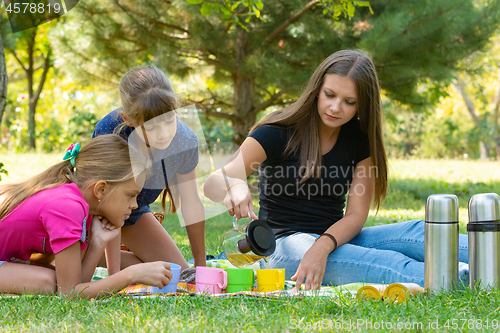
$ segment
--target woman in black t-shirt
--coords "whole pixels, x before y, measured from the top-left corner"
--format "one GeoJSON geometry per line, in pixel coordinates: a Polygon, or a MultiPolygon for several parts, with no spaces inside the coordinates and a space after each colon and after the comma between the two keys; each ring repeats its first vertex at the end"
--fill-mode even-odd
{"type": "MultiPolygon", "coordinates": [[[[228,177],[229,191],[220,169],[209,177],[204,186],[206,196],[216,202],[224,202],[230,214],[240,218],[251,214],[255,219],[250,192],[244,179],[259,166],[260,218],[267,221],[276,234],[276,250],[270,258],[270,268],[286,268],[285,277],[297,281],[297,287],[304,283],[306,289],[316,289],[322,284],[342,284],[354,282],[378,283],[409,282],[424,284],[424,222],[417,220],[363,229],[372,201],[377,210],[387,191],[387,163],[382,134],[382,119],[379,83],[374,65],[369,57],[357,51],[343,50],[331,55],[321,63],[312,76],[306,88],[297,101],[290,106],[270,114],[253,127],[249,136],[243,143],[234,159],[224,167],[228,177]]],[[[460,261],[468,263],[467,236],[460,237],[460,261]]]]}

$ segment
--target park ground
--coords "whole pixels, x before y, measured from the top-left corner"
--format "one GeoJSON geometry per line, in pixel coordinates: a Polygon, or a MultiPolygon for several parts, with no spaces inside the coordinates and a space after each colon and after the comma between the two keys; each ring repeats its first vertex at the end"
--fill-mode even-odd
{"type": "MultiPolygon", "coordinates": [[[[404,304],[393,304],[386,301],[365,300],[361,301],[340,295],[334,298],[316,297],[270,299],[239,296],[225,299],[213,299],[199,296],[193,297],[186,296],[153,298],[110,297],[95,301],[71,301],[55,297],[24,296],[0,298],[0,331],[11,332],[83,332],[90,331],[109,332],[212,331],[229,332],[242,331],[259,332],[314,331],[318,330],[333,331],[452,331],[491,332],[500,330],[500,293],[496,290],[472,291],[468,289],[431,296],[419,295],[404,304]]],[[[467,201],[473,194],[491,192],[500,193],[500,170],[498,161],[448,160],[395,160],[390,161],[390,188],[386,200],[377,214],[372,210],[366,226],[397,222],[412,219],[425,219],[425,200],[430,194],[453,193],[459,197],[460,207],[460,233],[466,233],[467,215],[467,201]]],[[[0,155],[10,176],[2,176],[2,183],[21,180],[44,169],[59,159],[57,154],[0,155]]],[[[207,253],[217,254],[222,251],[221,239],[225,231],[231,228],[231,218],[227,215],[220,215],[207,220],[206,237],[207,253]]],[[[174,216],[167,216],[164,225],[176,242],[187,259],[191,257],[187,235],[174,216]]],[[[154,203],[153,210],[161,210],[160,206],[154,203]]]]}

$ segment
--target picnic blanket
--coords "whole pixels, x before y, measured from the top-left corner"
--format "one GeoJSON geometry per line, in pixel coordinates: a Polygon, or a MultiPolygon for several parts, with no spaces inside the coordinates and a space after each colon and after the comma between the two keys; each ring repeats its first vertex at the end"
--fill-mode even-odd
{"type": "MultiPolygon", "coordinates": [[[[234,297],[240,295],[269,298],[296,297],[314,296],[317,297],[336,297],[340,295],[332,290],[298,291],[296,289],[268,292],[244,291],[233,293],[205,294],[207,293],[195,293],[194,290],[195,286],[178,283],[177,293],[152,293],[151,291],[152,287],[145,285],[132,285],[120,291],[117,295],[134,296],[142,297],[147,296],[165,297],[172,296],[194,296],[194,295],[213,298],[225,298],[234,297]]],[[[346,293],[350,296],[355,295],[356,291],[350,291],[346,293]]],[[[346,292],[341,293],[345,294],[346,292]]]]}
{"type": "MultiPolygon", "coordinates": [[[[147,285],[132,285],[120,291],[117,295],[137,297],[144,297],[155,296],[159,297],[176,296],[191,296],[195,295],[216,298],[225,298],[234,297],[240,295],[256,297],[272,298],[295,297],[355,297],[360,300],[368,298],[379,299],[383,299],[399,303],[405,303],[412,297],[420,293],[424,293],[424,289],[418,285],[412,286],[396,283],[389,285],[385,285],[381,288],[382,285],[367,285],[360,283],[354,283],[333,287],[324,287],[320,290],[313,290],[307,291],[294,288],[285,290],[268,292],[246,291],[242,291],[234,293],[221,293],[217,294],[195,293],[195,284],[178,283],[177,293],[156,293],[152,291],[152,287],[147,285]],[[372,290],[377,290],[377,295],[373,294],[372,290]],[[392,288],[394,292],[388,293],[388,292],[392,288]]],[[[287,281],[291,285],[294,281],[287,281]]]]}
{"type": "MultiPolygon", "coordinates": [[[[234,293],[221,293],[217,294],[199,293],[195,293],[195,285],[181,282],[178,282],[176,293],[161,293],[153,292],[152,286],[140,284],[131,285],[121,290],[117,295],[137,297],[145,297],[154,296],[158,297],[179,296],[192,296],[196,295],[214,298],[223,298],[234,297],[240,295],[256,297],[274,298],[289,297],[339,297],[343,296],[354,297],[361,299],[369,298],[390,300],[401,303],[420,293],[424,293],[424,289],[416,284],[403,284],[395,283],[388,285],[357,283],[351,283],[338,286],[324,286],[319,290],[312,290],[308,291],[295,289],[295,281],[286,280],[284,290],[268,292],[257,292],[254,287],[252,291],[242,291],[234,293]]],[[[207,261],[207,267],[229,268],[234,266],[227,260],[214,258],[207,261]]],[[[97,267],[92,280],[97,280],[108,277],[107,268],[97,267]]]]}
{"type": "MultiPolygon", "coordinates": [[[[246,291],[242,291],[234,293],[206,294],[207,293],[195,293],[195,285],[179,282],[177,286],[177,292],[173,293],[157,293],[153,292],[152,286],[141,284],[137,284],[131,285],[121,290],[117,295],[142,297],[147,296],[158,296],[162,297],[171,296],[191,296],[196,295],[205,296],[213,298],[222,298],[233,297],[239,295],[274,298],[285,297],[300,297],[309,296],[336,297],[340,294],[344,294],[355,295],[360,287],[358,284],[352,284],[335,287],[324,287],[320,290],[309,291],[301,290],[295,290],[295,281],[285,281],[285,290],[268,292],[246,291]]],[[[99,280],[108,276],[106,268],[98,267],[97,268],[91,281],[99,280]]],[[[207,266],[212,267],[226,268],[231,266],[227,263],[220,259],[218,260],[211,260],[207,261],[207,266]]]]}

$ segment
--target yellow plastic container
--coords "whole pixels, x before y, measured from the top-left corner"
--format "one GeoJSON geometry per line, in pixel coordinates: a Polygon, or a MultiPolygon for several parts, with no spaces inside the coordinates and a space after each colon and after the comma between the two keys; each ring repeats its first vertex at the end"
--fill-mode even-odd
{"type": "Polygon", "coordinates": [[[383,297],[384,292],[388,285],[384,284],[373,284],[371,285],[366,285],[360,288],[357,293],[356,298],[359,299],[370,298],[379,299],[383,297]]]}
{"type": "Polygon", "coordinates": [[[384,290],[383,297],[400,303],[405,302],[405,304],[410,297],[414,296],[419,293],[423,293],[425,292],[424,288],[414,283],[392,283],[384,290]]]}

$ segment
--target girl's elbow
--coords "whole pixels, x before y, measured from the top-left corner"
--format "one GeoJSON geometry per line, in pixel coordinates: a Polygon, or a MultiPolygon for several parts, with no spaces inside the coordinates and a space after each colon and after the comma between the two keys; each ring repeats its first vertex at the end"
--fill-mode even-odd
{"type": "Polygon", "coordinates": [[[56,282],[56,278],[55,271],[51,270],[48,270],[42,274],[39,275],[37,279],[37,283],[36,290],[37,290],[39,294],[48,295],[52,295],[57,289],[56,282]]]}
{"type": "Polygon", "coordinates": [[[223,201],[223,196],[221,199],[220,197],[214,190],[215,185],[211,182],[208,182],[208,178],[206,183],[204,184],[203,189],[204,196],[211,200],[212,201],[218,203],[223,201]]]}
{"type": "Polygon", "coordinates": [[[211,188],[213,188],[213,176],[214,176],[213,174],[207,178],[203,186],[203,192],[205,196],[211,200],[213,200],[212,197],[213,194],[212,193],[211,188]]]}

